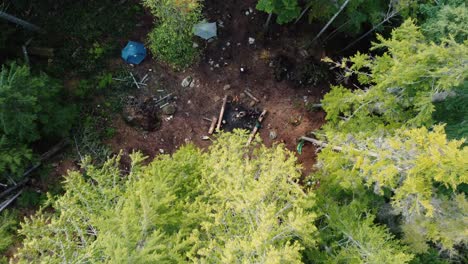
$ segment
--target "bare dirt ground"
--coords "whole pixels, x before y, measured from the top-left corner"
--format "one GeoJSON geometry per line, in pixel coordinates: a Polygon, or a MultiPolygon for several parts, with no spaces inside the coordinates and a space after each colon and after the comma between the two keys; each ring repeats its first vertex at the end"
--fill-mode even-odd
{"type": "MultiPolygon", "coordinates": [[[[268,109],[268,114],[258,134],[266,144],[283,143],[289,149],[295,152],[298,138],[320,127],[324,122],[324,112],[310,112],[305,107],[305,102],[319,102],[328,87],[326,83],[318,87],[297,87],[286,81],[279,82],[275,80],[271,63],[276,56],[285,55],[296,59],[295,63],[307,63],[311,60],[319,60],[323,53],[321,49],[309,50],[308,60],[301,53],[297,36],[305,32],[297,32],[272,24],[268,34],[263,33],[263,24],[267,16],[255,10],[255,0],[231,1],[223,1],[207,0],[204,5],[208,7],[205,14],[210,22],[218,21],[218,38],[212,42],[198,41],[201,47],[207,45],[198,63],[185,71],[175,72],[168,67],[161,65],[156,61],[149,58],[132,70],[140,76],[149,73],[148,91],[161,89],[176,94],[177,112],[169,119],[163,116],[161,128],[152,132],[145,132],[127,125],[121,117],[114,118],[113,126],[117,128],[115,136],[107,142],[115,152],[122,150],[124,155],[138,149],[148,156],[153,157],[161,152],[171,153],[183,144],[190,142],[205,149],[211,142],[201,138],[207,134],[210,123],[204,120],[203,117],[218,116],[224,95],[234,98],[241,98],[241,102],[247,106],[251,104],[251,99],[241,94],[247,88],[261,101],[253,106],[261,110],[268,109]],[[190,75],[196,84],[192,87],[182,88],[181,81],[190,75]],[[270,138],[270,131],[276,132],[278,136],[274,139],[270,138]],[[249,44],[249,38],[256,39],[253,44],[249,44]],[[229,85],[231,89],[225,90],[225,85],[229,85]],[[244,68],[245,72],[241,72],[240,68],[244,68]]],[[[309,172],[315,160],[315,148],[307,144],[298,159],[304,168],[304,172],[309,172]]],[[[153,25],[144,21],[139,31],[135,32],[134,39],[144,41],[147,31],[153,25]]]]}

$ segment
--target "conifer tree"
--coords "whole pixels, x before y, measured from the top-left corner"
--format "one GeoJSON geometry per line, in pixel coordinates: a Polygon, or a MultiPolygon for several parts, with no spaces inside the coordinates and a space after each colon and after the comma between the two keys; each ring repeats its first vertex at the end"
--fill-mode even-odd
{"type": "Polygon", "coordinates": [[[44,74],[33,75],[27,66],[21,66],[14,63],[2,66],[0,74],[0,180],[8,173],[15,178],[19,177],[27,164],[32,158],[32,152],[29,145],[43,137],[63,136],[67,134],[75,114],[74,107],[65,105],[62,100],[61,91],[61,85],[55,80],[50,78],[44,74]]]}
{"type": "Polygon", "coordinates": [[[385,54],[373,57],[367,54],[358,53],[350,58],[334,64],[344,70],[344,78],[355,75],[364,88],[352,91],[341,86],[333,87],[331,92],[326,95],[322,103],[327,113],[328,126],[334,126],[343,131],[373,131],[381,129],[394,129],[404,125],[413,126],[432,125],[432,114],[435,108],[432,101],[435,94],[453,90],[463,84],[468,75],[468,67],[464,58],[468,57],[468,45],[458,43],[451,39],[445,39],[439,44],[429,43],[412,20],[407,20],[398,28],[393,30],[390,38],[378,37],[379,42],[373,44],[372,49],[384,49],[385,54]]]}
{"type": "Polygon", "coordinates": [[[162,263],[202,262],[209,263],[300,263],[302,249],[314,246],[315,214],[312,209],[314,197],[304,192],[297,183],[300,173],[294,157],[281,146],[276,146],[270,149],[257,144],[253,149],[245,146],[248,137],[246,133],[237,132],[233,135],[223,133],[206,154],[192,146],[183,147],[171,157],[167,155],[160,156],[146,166],[141,163],[145,159],[138,153],[132,155],[132,165],[128,175],[122,175],[116,158],[110,160],[101,168],[96,168],[85,161],[83,165],[83,173],[72,172],[66,178],[64,195],[56,198],[50,197],[49,201],[55,213],[45,210],[22,224],[21,234],[25,236],[24,245],[18,252],[20,263],[29,262],[61,263],[65,262],[162,263]]]}
{"type": "Polygon", "coordinates": [[[447,140],[442,126],[436,126],[433,131],[429,131],[425,128],[413,129],[400,129],[392,136],[370,136],[364,140],[356,138],[349,134],[332,133],[328,133],[328,140],[335,148],[329,146],[320,153],[319,164],[324,177],[332,177],[333,182],[339,182],[338,187],[352,192],[358,192],[364,189],[391,200],[391,214],[402,216],[401,223],[405,239],[411,246],[411,250],[418,253],[428,250],[427,242],[431,242],[445,250],[454,251],[456,245],[462,245],[468,241],[466,232],[457,229],[466,222],[466,197],[459,187],[468,182],[468,162],[466,158],[468,150],[462,146],[463,140],[447,140]],[[341,149],[339,153],[335,151],[337,146],[341,149]]]}

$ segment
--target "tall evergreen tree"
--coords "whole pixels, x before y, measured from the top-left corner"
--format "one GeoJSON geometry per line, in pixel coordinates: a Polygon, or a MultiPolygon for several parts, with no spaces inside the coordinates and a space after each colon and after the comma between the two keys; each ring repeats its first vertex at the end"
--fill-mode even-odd
{"type": "Polygon", "coordinates": [[[72,172],[66,178],[64,195],[55,199],[51,197],[49,201],[56,213],[49,214],[50,210],[44,210],[23,224],[20,233],[25,236],[24,245],[18,252],[20,262],[35,262],[58,263],[68,262],[157,263],[207,262],[214,263],[300,263],[302,248],[314,246],[315,214],[312,209],[314,198],[303,191],[297,183],[300,173],[294,157],[281,146],[270,148],[258,145],[253,149],[245,146],[248,137],[245,132],[232,135],[222,134],[206,154],[191,146],[183,147],[172,156],[160,156],[148,165],[142,165],[143,157],[139,154],[133,154],[131,170],[128,175],[122,175],[118,165],[118,158],[111,159],[101,168],[95,168],[86,161],[83,165],[84,173],[72,172]]]}
{"type": "Polygon", "coordinates": [[[44,137],[62,136],[67,134],[75,114],[74,106],[68,106],[62,101],[61,90],[61,86],[58,81],[50,78],[44,74],[33,75],[27,66],[22,66],[12,63],[13,64],[3,66],[0,75],[0,180],[7,174],[11,174],[14,178],[20,176],[22,171],[32,157],[32,152],[30,148],[30,144],[44,137]]]}

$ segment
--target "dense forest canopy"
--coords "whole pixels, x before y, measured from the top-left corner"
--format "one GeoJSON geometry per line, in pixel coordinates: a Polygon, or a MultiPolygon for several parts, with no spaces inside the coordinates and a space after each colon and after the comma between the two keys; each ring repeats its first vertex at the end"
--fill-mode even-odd
{"type": "MultiPolygon", "coordinates": [[[[426,263],[466,263],[468,259],[468,204],[466,199],[468,179],[468,82],[468,11],[464,0],[425,1],[363,0],[259,0],[246,3],[191,0],[94,1],[2,1],[0,12],[2,34],[0,41],[2,66],[0,74],[0,182],[1,186],[0,221],[0,263],[426,263]],[[199,88],[202,79],[217,74],[217,68],[234,64],[230,79],[265,78],[255,67],[259,65],[281,76],[311,76],[289,65],[285,55],[290,50],[301,51],[290,61],[313,65],[314,87],[289,87],[290,82],[282,82],[290,94],[303,96],[307,115],[324,115],[318,129],[307,128],[307,135],[286,143],[270,131],[265,145],[255,132],[271,126],[255,118],[252,133],[241,129],[222,133],[225,97],[219,120],[208,118],[213,129],[218,121],[217,136],[201,135],[203,145],[181,135],[180,130],[198,131],[182,125],[170,133],[174,140],[167,142],[175,151],[169,155],[162,149],[150,156],[128,146],[133,139],[129,130],[111,119],[129,119],[122,113],[136,106],[154,122],[164,126],[178,114],[173,103],[148,107],[151,102],[159,102],[172,95],[152,97],[145,86],[154,86],[159,93],[182,79],[182,91],[190,95],[180,114],[187,117],[198,92],[202,94],[203,108],[209,108],[211,94],[199,88]],[[152,69],[143,77],[137,65],[118,68],[115,59],[125,36],[142,36],[150,54],[144,63],[152,69]],[[251,54],[234,54],[249,58],[250,65],[235,60],[218,64],[208,49],[224,50],[244,46],[251,54]],[[218,38],[204,42],[194,37],[194,26],[207,21],[217,21],[218,38]],[[248,44],[233,42],[226,17],[236,26],[241,17],[255,24],[256,35],[246,29],[239,34],[248,44]],[[49,165],[41,155],[57,142],[71,143],[68,151],[49,165]],[[313,168],[305,170],[293,146],[300,152],[310,141],[313,146],[313,168]],[[48,176],[64,160],[73,160],[72,165],[60,170],[59,180],[48,176]],[[310,104],[302,92],[321,88],[317,102],[310,104]],[[276,59],[270,54],[275,52],[274,38],[286,38],[289,48],[283,41],[276,59]],[[160,80],[144,82],[154,67],[160,80]],[[112,142],[117,129],[127,133],[112,142]],[[198,78],[178,78],[199,71],[198,78]],[[331,42],[339,50],[329,50],[326,46],[331,42]],[[121,151],[112,153],[116,140],[121,151]],[[177,143],[173,134],[183,138],[182,144],[177,143]],[[139,93],[143,94],[144,102],[136,102],[139,93]],[[257,42],[264,46],[255,54],[257,42]]],[[[293,117],[294,107],[279,110],[291,114],[289,122],[297,126],[303,116],[293,117]]],[[[260,103],[250,88],[245,88],[242,95],[252,99],[250,106],[260,103]]],[[[145,130],[141,146],[160,139],[145,130]]],[[[218,75],[209,85],[221,86],[224,93],[232,91],[231,85],[222,85],[218,75]]]]}

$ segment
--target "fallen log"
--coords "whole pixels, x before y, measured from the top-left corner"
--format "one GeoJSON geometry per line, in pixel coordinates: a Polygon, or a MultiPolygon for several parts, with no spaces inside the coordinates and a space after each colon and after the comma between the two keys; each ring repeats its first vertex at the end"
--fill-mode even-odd
{"type": "Polygon", "coordinates": [[[244,90],[244,93],[257,103],[258,103],[261,101],[257,98],[251,93],[247,90],[244,90]]]}
{"type": "Polygon", "coordinates": [[[0,212],[1,212],[17,198],[23,191],[24,190],[20,190],[18,193],[11,197],[7,200],[5,201],[1,204],[0,205],[0,212]]]}
{"type": "Polygon", "coordinates": [[[22,174],[23,178],[20,182],[13,186],[5,190],[1,193],[0,194],[0,198],[2,198],[6,196],[10,193],[25,185],[30,179],[29,174],[41,166],[44,161],[50,158],[67,145],[69,144],[69,140],[63,140],[53,147],[50,150],[43,154],[41,156],[38,163],[32,166],[22,174]]]}
{"type": "Polygon", "coordinates": [[[223,99],[223,102],[220,112],[217,125],[215,130],[219,132],[221,128],[221,126],[223,119],[224,114],[227,101],[227,95],[225,95],[223,99]]]}
{"type": "Polygon", "coordinates": [[[209,128],[208,133],[209,135],[213,134],[217,123],[218,118],[217,120],[217,118],[213,116],[211,122],[211,124],[209,128]]]}
{"type": "Polygon", "coordinates": [[[249,138],[246,144],[246,146],[250,145],[250,144],[254,138],[259,129],[264,118],[267,113],[267,112],[266,108],[260,115],[254,128],[251,133],[249,138]]]}

